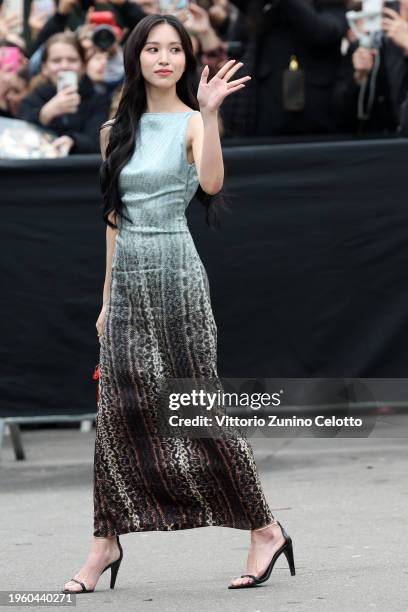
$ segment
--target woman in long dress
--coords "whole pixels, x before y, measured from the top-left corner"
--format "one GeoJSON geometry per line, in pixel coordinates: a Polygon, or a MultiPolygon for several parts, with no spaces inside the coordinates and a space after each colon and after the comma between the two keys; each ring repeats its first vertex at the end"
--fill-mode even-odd
{"type": "Polygon", "coordinates": [[[242,65],[230,59],[209,82],[207,66],[202,72],[196,96],[196,62],[188,33],[177,19],[170,15],[148,15],[133,30],[124,48],[125,82],[116,117],[101,130],[102,169],[101,179],[107,233],[106,273],[102,309],[96,325],[100,341],[100,375],[94,463],[94,535],[86,564],[64,587],[65,592],[92,592],[102,572],[111,568],[111,589],[124,554],[118,536],[129,532],[185,529],[217,525],[251,531],[246,575],[231,581],[229,588],[253,587],[268,579],[274,563],[283,552],[294,575],[292,540],[271,512],[261,486],[251,447],[243,436],[223,433],[217,437],[190,438],[165,436],[159,425],[163,382],[170,379],[217,380],[216,351],[217,328],[212,314],[208,279],[187,226],[185,210],[196,193],[211,212],[223,185],[224,171],[217,113],[224,98],[242,89],[250,76],[229,80],[242,65]]]}

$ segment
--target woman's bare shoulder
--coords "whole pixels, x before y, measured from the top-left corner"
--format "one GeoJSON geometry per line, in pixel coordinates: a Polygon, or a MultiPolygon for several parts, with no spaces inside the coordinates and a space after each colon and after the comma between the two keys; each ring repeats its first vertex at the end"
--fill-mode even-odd
{"type": "Polygon", "coordinates": [[[203,119],[200,111],[195,111],[195,109],[192,109],[192,114],[189,116],[187,132],[188,134],[188,138],[191,139],[195,133],[201,134],[203,130],[203,119]]]}

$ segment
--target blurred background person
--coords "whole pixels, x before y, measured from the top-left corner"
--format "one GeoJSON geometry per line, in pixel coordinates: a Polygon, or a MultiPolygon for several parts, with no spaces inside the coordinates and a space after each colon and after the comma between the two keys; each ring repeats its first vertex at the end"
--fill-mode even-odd
{"type": "Polygon", "coordinates": [[[6,12],[3,7],[3,3],[0,1],[0,40],[2,44],[10,43],[25,51],[26,47],[26,43],[24,39],[17,31],[21,25],[21,18],[15,13],[8,11],[6,12]]]}
{"type": "Polygon", "coordinates": [[[28,49],[31,45],[33,40],[35,40],[49,18],[54,15],[57,9],[57,2],[54,0],[31,0],[30,5],[28,19],[28,30],[27,34],[28,42],[28,49]]]}
{"type": "Polygon", "coordinates": [[[108,53],[96,47],[93,47],[87,51],[86,73],[93,83],[96,93],[107,93],[107,85],[105,80],[106,70],[108,59],[108,53]]]}
{"type": "Polygon", "coordinates": [[[236,12],[232,9],[232,5],[226,0],[197,0],[197,5],[206,10],[211,24],[218,36],[224,38],[228,36],[229,27],[231,26],[232,21],[231,16],[232,18],[236,12]]]}
{"type": "MultiPolygon", "coordinates": [[[[219,37],[211,22],[210,16],[208,11],[197,4],[190,3],[186,9],[172,12],[183,24],[189,34],[192,44],[194,54],[197,60],[197,76],[198,78],[206,64],[209,69],[209,79],[211,79],[215,74],[228,59],[228,44],[219,37]]],[[[223,137],[224,133],[224,128],[221,113],[218,113],[218,121],[220,136],[223,137]]]]}
{"type": "Polygon", "coordinates": [[[1,115],[16,119],[21,101],[29,93],[30,77],[27,67],[24,67],[13,74],[9,82],[9,86],[4,96],[5,106],[5,112],[1,115]]]}
{"type": "Polygon", "coordinates": [[[190,3],[187,9],[180,14],[180,17],[189,34],[192,41],[194,53],[199,63],[197,71],[200,73],[206,64],[209,68],[209,78],[212,78],[219,69],[228,59],[228,45],[225,41],[221,39],[212,25],[209,12],[205,9],[198,5],[190,3]]]}
{"type": "Polygon", "coordinates": [[[103,78],[107,91],[111,92],[123,81],[124,71],[123,50],[120,44],[123,40],[124,30],[117,25],[115,15],[110,11],[95,11],[92,6],[87,13],[87,22],[76,31],[79,42],[84,49],[88,58],[90,51],[94,52],[105,53],[106,55],[105,73],[103,78]]]}
{"type": "Polygon", "coordinates": [[[9,117],[11,116],[8,110],[6,97],[10,87],[13,76],[13,72],[5,69],[0,65],[0,116],[9,117]]]}
{"type": "MultiPolygon", "coordinates": [[[[118,24],[116,20],[115,7],[119,6],[123,7],[131,3],[114,0],[108,6],[106,2],[97,4],[106,4],[109,10],[97,11],[94,6],[90,6],[87,12],[83,14],[85,20],[83,24],[77,27],[75,31],[80,43],[86,51],[93,46],[97,46],[103,51],[108,51],[108,59],[106,69],[106,82],[110,92],[122,81],[124,73],[123,60],[123,51],[119,44],[125,41],[124,35],[125,31],[118,24]]],[[[49,19],[35,41],[30,60],[30,71],[33,76],[40,71],[41,60],[45,41],[55,33],[66,31],[70,14],[73,9],[78,7],[78,0],[60,0],[58,11],[49,19]]],[[[136,12],[132,23],[136,23],[145,15],[138,7],[132,4],[136,12]]]]}
{"type": "Polygon", "coordinates": [[[18,113],[18,118],[52,130],[62,137],[61,143],[68,148],[70,153],[96,153],[99,149],[99,127],[109,116],[110,96],[102,95],[97,92],[93,83],[85,71],[85,58],[84,51],[74,34],[69,32],[52,35],[45,44],[41,67],[41,75],[35,79],[32,92],[21,101],[18,113]],[[61,73],[68,73],[76,75],[77,85],[58,86],[61,73]]]}
{"type": "Polygon", "coordinates": [[[54,15],[49,18],[39,32],[31,46],[29,55],[32,57],[39,47],[41,47],[50,36],[56,33],[65,31],[67,29],[74,31],[90,21],[92,15],[103,11],[112,13],[119,27],[126,27],[129,32],[146,14],[136,2],[128,0],[100,0],[97,2],[98,10],[92,5],[86,10],[83,9],[80,0],[58,0],[58,7],[54,15]]]}
{"type": "Polygon", "coordinates": [[[135,2],[146,15],[148,14],[152,14],[159,13],[160,11],[159,0],[134,0],[135,2]]]}
{"type": "Polygon", "coordinates": [[[45,43],[50,36],[57,33],[62,32],[66,29],[74,31],[85,22],[87,12],[83,10],[80,0],[57,0],[57,7],[55,13],[47,19],[42,27],[33,38],[29,51],[30,58],[37,49],[45,43]]]}
{"type": "Polygon", "coordinates": [[[0,116],[9,117],[13,116],[10,110],[8,98],[11,90],[16,88],[21,85],[20,80],[16,75],[28,62],[21,48],[16,44],[7,39],[0,41],[0,116]]]}
{"type": "MultiPolygon", "coordinates": [[[[360,45],[353,33],[349,31],[348,36],[350,44],[342,63],[334,90],[334,105],[336,113],[336,126],[339,131],[360,134],[393,135],[399,127],[401,119],[401,108],[408,90],[408,0],[387,4],[383,9],[383,17],[380,31],[375,33],[373,40],[374,47],[368,48],[360,45]]],[[[359,26],[362,30],[365,26],[360,22],[359,26]]],[[[357,3],[356,8],[360,8],[357,3]]]]}
{"type": "Polygon", "coordinates": [[[240,95],[225,101],[223,118],[229,136],[270,136],[280,134],[313,134],[330,133],[335,130],[335,120],[332,104],[332,92],[341,57],[341,42],[347,31],[344,0],[274,0],[270,3],[263,0],[231,0],[242,12],[229,33],[230,41],[240,42],[243,50],[240,60],[244,62],[244,69],[252,75],[251,82],[240,95]]]}

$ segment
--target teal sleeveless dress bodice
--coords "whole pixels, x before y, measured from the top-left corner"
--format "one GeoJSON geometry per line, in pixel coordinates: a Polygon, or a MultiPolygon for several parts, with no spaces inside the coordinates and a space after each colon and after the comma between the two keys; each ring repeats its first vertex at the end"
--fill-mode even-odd
{"type": "Polygon", "coordinates": [[[240,436],[196,439],[164,437],[158,426],[158,414],[163,408],[159,392],[163,381],[170,379],[217,380],[217,330],[211,306],[208,278],[187,225],[185,212],[199,185],[196,166],[187,161],[186,137],[189,118],[198,110],[181,113],[144,113],[139,121],[133,155],[121,171],[118,184],[126,218],[119,217],[113,258],[110,291],[100,343],[100,370],[94,463],[94,536],[104,537],[137,531],[174,530],[215,525],[255,530],[272,522],[273,517],[262,490],[251,446],[240,436]]]}
{"type": "Polygon", "coordinates": [[[128,232],[141,232],[145,234],[188,232],[185,215],[185,210],[197,190],[199,183],[195,164],[188,164],[186,153],[186,136],[188,120],[196,111],[182,113],[142,113],[136,137],[136,149],[132,157],[120,174],[120,194],[126,210],[135,226],[123,221],[122,227],[128,232]],[[162,168],[161,173],[157,172],[157,168],[162,168]]]}

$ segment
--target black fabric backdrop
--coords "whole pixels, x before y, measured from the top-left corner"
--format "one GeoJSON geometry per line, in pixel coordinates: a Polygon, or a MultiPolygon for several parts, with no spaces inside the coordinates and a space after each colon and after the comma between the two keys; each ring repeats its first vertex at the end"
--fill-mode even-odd
{"type": "MultiPolygon", "coordinates": [[[[224,147],[226,190],[230,195],[231,212],[223,216],[223,230],[210,231],[204,221],[204,207],[194,198],[188,209],[189,225],[199,253],[207,269],[218,330],[219,375],[225,377],[367,377],[406,377],[408,358],[408,212],[406,186],[408,171],[408,140],[373,140],[369,141],[224,147]]],[[[105,227],[101,218],[97,156],[79,156],[61,160],[0,162],[2,230],[1,257],[1,347],[0,416],[94,412],[96,384],[91,377],[100,352],[95,323],[100,310],[105,269],[105,227]]]]}

